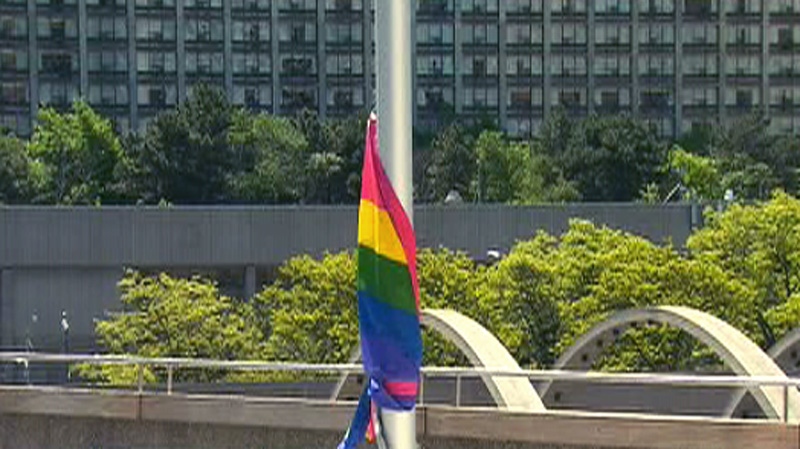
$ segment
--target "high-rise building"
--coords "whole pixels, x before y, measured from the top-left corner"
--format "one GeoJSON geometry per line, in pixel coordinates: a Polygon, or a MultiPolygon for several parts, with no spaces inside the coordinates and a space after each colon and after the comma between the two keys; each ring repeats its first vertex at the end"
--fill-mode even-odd
{"type": "MultiPolygon", "coordinates": [[[[431,129],[452,117],[496,119],[509,132],[523,136],[536,132],[548,112],[561,105],[574,117],[623,112],[654,122],[665,137],[679,135],[699,124],[727,122],[758,107],[770,118],[776,132],[800,132],[800,0],[415,0],[415,126],[431,129]]],[[[176,105],[198,81],[218,85],[237,105],[287,115],[309,107],[324,117],[341,117],[371,106],[374,89],[373,13],[369,0],[0,0],[0,125],[28,135],[40,104],[64,107],[80,96],[124,129],[143,127],[158,111],[176,105]]]]}

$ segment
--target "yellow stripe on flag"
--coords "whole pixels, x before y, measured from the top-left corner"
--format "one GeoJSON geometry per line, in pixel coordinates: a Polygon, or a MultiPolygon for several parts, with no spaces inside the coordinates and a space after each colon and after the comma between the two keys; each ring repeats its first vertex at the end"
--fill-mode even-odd
{"type": "Polygon", "coordinates": [[[388,212],[379,208],[371,201],[362,199],[360,205],[359,212],[358,235],[358,244],[371,249],[379,255],[394,261],[407,265],[407,261],[404,250],[397,233],[395,230],[388,212]]]}

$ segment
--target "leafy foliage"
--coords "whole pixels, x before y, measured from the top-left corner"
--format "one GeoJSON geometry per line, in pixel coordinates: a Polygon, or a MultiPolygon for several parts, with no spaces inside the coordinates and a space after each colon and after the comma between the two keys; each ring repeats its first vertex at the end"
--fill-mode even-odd
{"type": "Polygon", "coordinates": [[[79,101],[73,105],[72,112],[61,114],[50,108],[40,109],[37,125],[29,145],[30,156],[37,160],[38,184],[38,201],[62,204],[90,204],[114,202],[120,198],[120,175],[126,162],[122,147],[110,121],[101,117],[85,103],[79,101]]]}
{"type": "MultiPolygon", "coordinates": [[[[234,360],[261,359],[264,354],[264,335],[258,327],[253,325],[252,310],[248,305],[220,294],[215,284],[199,278],[177,279],[164,274],[152,277],[144,276],[136,272],[129,272],[119,284],[122,295],[123,312],[108,320],[97,322],[96,329],[99,343],[112,354],[133,354],[145,357],[174,357],[234,360]]],[[[117,367],[112,365],[102,367],[99,371],[93,367],[82,367],[81,372],[86,378],[117,384],[130,383],[136,376],[135,367],[117,367]]],[[[177,380],[213,380],[221,378],[225,374],[207,370],[176,373],[177,380]]],[[[149,367],[145,373],[146,379],[153,381],[164,378],[164,373],[155,372],[149,367]]]]}
{"type": "Polygon", "coordinates": [[[35,180],[33,163],[23,141],[11,136],[0,135],[0,204],[8,204],[19,203],[30,200],[35,180]]]}
{"type": "MultiPolygon", "coordinates": [[[[464,254],[445,250],[422,249],[417,255],[422,307],[454,309],[480,322],[502,342],[523,366],[547,367],[581,335],[613,313],[625,309],[664,305],[680,305],[702,310],[724,320],[765,348],[800,322],[800,201],[780,192],[768,203],[750,206],[737,205],[709,217],[709,226],[691,237],[686,253],[667,245],[658,245],[639,237],[576,219],[560,237],[541,233],[516,244],[507,256],[490,266],[478,265],[464,254]]],[[[167,277],[147,278],[132,274],[121,284],[127,313],[97,325],[101,343],[112,352],[146,355],[176,355],[227,358],[265,357],[277,360],[329,363],[347,362],[359,342],[355,293],[356,263],[352,252],[325,255],[320,260],[305,256],[290,259],[280,269],[275,280],[248,305],[220,296],[213,284],[199,280],[177,280],[167,277]],[[229,336],[223,340],[208,337],[212,334],[229,336]]],[[[626,371],[721,370],[721,361],[712,351],[678,329],[647,323],[622,332],[595,363],[597,369],[626,371]]],[[[425,364],[446,365],[468,363],[464,355],[440,336],[425,331],[425,364]]],[[[101,373],[122,380],[131,373],[101,373]]]]}

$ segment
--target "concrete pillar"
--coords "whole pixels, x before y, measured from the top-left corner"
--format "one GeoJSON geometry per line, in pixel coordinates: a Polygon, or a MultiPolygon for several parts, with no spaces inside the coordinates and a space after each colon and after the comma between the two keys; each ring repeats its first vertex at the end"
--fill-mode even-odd
{"type": "Polygon", "coordinates": [[[87,20],[86,0],[78,0],[78,19],[79,41],[79,62],[80,84],[80,94],[84,99],[88,99],[89,94],[88,65],[87,31],[87,20]]]}
{"type": "Polygon", "coordinates": [[[375,99],[372,84],[372,79],[374,71],[372,49],[374,38],[374,26],[371,11],[372,0],[364,0],[363,5],[362,17],[363,25],[362,53],[363,63],[363,72],[364,82],[363,87],[364,103],[367,108],[372,109],[375,104],[375,99]]]}
{"type": "Polygon", "coordinates": [[[639,117],[638,99],[640,95],[639,58],[640,49],[639,34],[639,1],[631,1],[631,8],[631,89],[630,93],[631,105],[631,110],[633,117],[639,117]]]}
{"type": "Polygon", "coordinates": [[[552,60],[552,9],[550,1],[546,0],[543,3],[543,93],[543,109],[545,120],[547,119],[551,110],[552,82],[551,66],[552,60]]]}
{"type": "Polygon", "coordinates": [[[252,265],[245,266],[244,281],[244,295],[246,300],[252,299],[256,295],[257,291],[257,272],[256,267],[252,265]]]}
{"type": "Polygon", "coordinates": [[[456,116],[460,116],[463,112],[463,107],[465,96],[463,84],[463,79],[464,75],[462,71],[464,67],[463,41],[462,16],[460,3],[457,0],[454,4],[454,37],[453,41],[454,49],[454,71],[455,77],[454,90],[455,110],[456,116]]]}
{"type": "Polygon", "coordinates": [[[129,103],[130,125],[131,132],[138,130],[138,90],[137,85],[138,69],[136,45],[136,29],[135,0],[127,0],[126,6],[127,16],[127,39],[128,49],[127,53],[128,59],[128,93],[129,103]]]}
{"type": "Polygon", "coordinates": [[[726,63],[727,44],[726,43],[726,25],[724,5],[721,0],[719,5],[718,20],[719,20],[718,35],[719,42],[718,47],[718,53],[719,85],[720,91],[718,97],[718,119],[719,123],[724,124],[727,116],[726,105],[727,86],[726,63]]]}
{"type": "Polygon", "coordinates": [[[770,14],[769,11],[769,1],[764,1],[761,5],[762,11],[761,36],[762,42],[761,55],[762,53],[761,74],[761,103],[763,106],[765,118],[771,118],[770,101],[769,64],[770,56],[769,33],[770,14]]]}
{"type": "Polygon", "coordinates": [[[272,78],[273,110],[273,114],[279,114],[281,109],[280,74],[279,43],[278,3],[274,0],[270,4],[271,6],[270,23],[271,39],[271,56],[272,78]]]}
{"type": "Polygon", "coordinates": [[[36,0],[27,0],[28,31],[29,77],[31,128],[32,131],[38,112],[38,107],[40,102],[39,95],[39,86],[38,71],[39,63],[37,39],[37,9],[36,0]]]}
{"type": "Polygon", "coordinates": [[[586,63],[587,71],[587,112],[591,115],[595,111],[594,102],[595,78],[594,76],[595,46],[595,30],[596,26],[594,2],[587,2],[587,59],[586,63]]]}
{"type": "Polygon", "coordinates": [[[186,65],[185,44],[185,25],[184,0],[176,0],[176,44],[177,56],[176,60],[177,70],[177,83],[178,97],[177,101],[180,103],[184,101],[186,97],[186,78],[185,69],[186,65]]]}
{"type": "Polygon", "coordinates": [[[499,27],[498,25],[498,54],[499,98],[499,116],[500,114],[499,124],[502,130],[507,129],[508,116],[507,109],[508,86],[507,69],[507,2],[502,0],[498,2],[499,27]]]}
{"type": "Polygon", "coordinates": [[[223,11],[224,55],[224,88],[229,99],[232,103],[234,94],[233,89],[233,62],[232,39],[232,6],[231,4],[232,0],[223,0],[223,11]]]}
{"type": "Polygon", "coordinates": [[[327,72],[326,49],[326,2],[317,0],[316,30],[317,48],[318,106],[318,111],[320,118],[325,119],[327,116],[327,72]]]}
{"type": "Polygon", "coordinates": [[[683,2],[676,2],[675,9],[675,32],[674,75],[674,94],[673,98],[674,104],[674,112],[673,135],[677,137],[680,133],[682,122],[682,114],[683,74],[682,70],[683,38],[683,10],[684,6],[683,2]]]}

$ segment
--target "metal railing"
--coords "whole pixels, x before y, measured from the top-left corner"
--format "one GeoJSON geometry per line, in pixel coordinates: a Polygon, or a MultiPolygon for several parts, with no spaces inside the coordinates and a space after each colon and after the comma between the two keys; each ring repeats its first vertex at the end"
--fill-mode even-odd
{"type": "MultiPolygon", "coordinates": [[[[744,388],[775,387],[782,388],[783,398],[783,421],[789,422],[789,392],[791,388],[800,388],[800,378],[792,378],[769,376],[694,375],[635,373],[612,373],[581,371],[549,370],[524,370],[512,371],[487,367],[423,367],[419,403],[424,404],[424,379],[443,378],[455,379],[455,406],[461,407],[462,379],[491,377],[510,378],[524,378],[534,382],[585,382],[605,384],[627,384],[673,386],[708,388],[744,388]]],[[[137,374],[136,389],[140,394],[145,391],[144,369],[148,367],[165,369],[167,373],[166,388],[167,395],[173,393],[175,369],[212,369],[259,372],[283,372],[348,375],[364,373],[363,366],[359,364],[317,364],[286,362],[240,361],[176,358],[152,358],[116,355],[80,355],[19,352],[0,352],[0,363],[21,365],[27,368],[33,363],[50,364],[81,364],[99,366],[135,366],[137,374]]]]}

